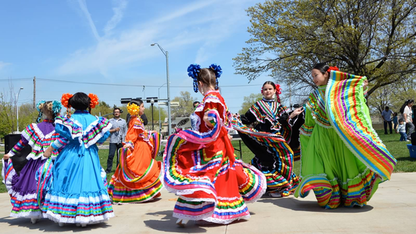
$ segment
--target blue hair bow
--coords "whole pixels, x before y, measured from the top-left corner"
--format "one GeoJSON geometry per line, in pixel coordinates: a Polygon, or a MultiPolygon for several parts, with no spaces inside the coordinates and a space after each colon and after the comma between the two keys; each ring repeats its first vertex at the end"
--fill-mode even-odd
{"type": "Polygon", "coordinates": [[[219,66],[221,65],[211,64],[209,68],[213,70],[214,70],[216,77],[216,87],[214,88],[218,89],[219,86],[218,77],[219,79],[222,73],[222,68],[219,66]]]}
{"type": "Polygon", "coordinates": [[[188,76],[192,78],[193,78],[193,87],[195,92],[198,92],[198,84],[197,80],[198,74],[199,74],[201,69],[200,65],[196,64],[190,64],[187,70],[188,72],[188,76]]]}

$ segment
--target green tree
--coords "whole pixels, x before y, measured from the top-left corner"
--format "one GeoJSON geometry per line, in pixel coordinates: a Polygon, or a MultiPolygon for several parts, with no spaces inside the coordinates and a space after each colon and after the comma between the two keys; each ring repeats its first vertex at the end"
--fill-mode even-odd
{"type": "MultiPolygon", "coordinates": [[[[157,103],[155,103],[153,107],[153,118],[154,128],[155,130],[159,128],[159,107],[160,109],[160,118],[161,122],[163,122],[167,115],[165,110],[164,110],[162,106],[160,107],[157,106],[157,103]]],[[[151,105],[146,106],[145,111],[145,115],[146,115],[149,122],[148,125],[150,128],[151,130],[152,120],[152,109],[151,105]]]]}
{"type": "Polygon", "coordinates": [[[105,116],[107,118],[112,118],[113,108],[112,108],[104,101],[99,101],[99,103],[95,108],[91,110],[91,114],[93,115],[100,116],[105,116]]]}
{"type": "Polygon", "coordinates": [[[197,100],[196,99],[190,96],[192,95],[187,91],[181,91],[180,93],[180,97],[174,97],[176,98],[172,99],[172,102],[179,102],[179,106],[171,106],[172,111],[171,109],[172,116],[178,117],[182,117],[191,115],[192,112],[193,114],[194,109],[192,103],[197,100]]]}
{"type": "Polygon", "coordinates": [[[19,107],[19,131],[21,131],[28,125],[32,123],[35,123],[37,119],[39,113],[35,107],[34,109],[32,104],[29,104],[27,103],[20,106],[19,107]]]}
{"type": "Polygon", "coordinates": [[[263,97],[264,96],[260,93],[258,94],[250,94],[249,96],[245,96],[242,105],[241,109],[239,110],[239,114],[245,114],[252,105],[256,102],[262,99],[263,97]]]}
{"type": "Polygon", "coordinates": [[[416,82],[408,79],[399,82],[376,90],[368,101],[369,106],[372,113],[375,114],[380,115],[387,105],[394,112],[398,113],[401,107],[407,99],[414,99],[416,96],[416,90],[413,88],[416,87],[416,82]]]}
{"type": "Polygon", "coordinates": [[[14,131],[16,127],[15,124],[16,123],[15,118],[15,109],[11,102],[6,101],[3,93],[0,93],[0,138],[4,138],[4,136],[14,131]]]}
{"type": "Polygon", "coordinates": [[[234,60],[234,65],[237,74],[245,75],[250,81],[255,79],[263,73],[267,72],[278,81],[297,87],[296,92],[300,94],[307,93],[305,89],[309,89],[314,86],[310,77],[310,69],[316,62],[326,62],[332,66],[336,65],[343,71],[359,75],[366,75],[370,83],[368,95],[380,88],[395,83],[404,77],[416,74],[416,31],[414,25],[416,1],[402,0],[383,0],[379,1],[369,0],[270,0],[250,7],[247,11],[251,24],[248,30],[252,37],[246,43],[248,44],[234,60]]]}
{"type": "MultiPolygon", "coordinates": [[[[16,122],[17,118],[16,114],[16,106],[12,105],[13,101],[6,101],[3,93],[0,93],[0,138],[4,138],[4,136],[14,132],[17,130],[16,122]]],[[[19,108],[19,131],[22,131],[28,124],[36,122],[37,117],[39,112],[30,104],[23,104],[17,108],[19,108]]]]}

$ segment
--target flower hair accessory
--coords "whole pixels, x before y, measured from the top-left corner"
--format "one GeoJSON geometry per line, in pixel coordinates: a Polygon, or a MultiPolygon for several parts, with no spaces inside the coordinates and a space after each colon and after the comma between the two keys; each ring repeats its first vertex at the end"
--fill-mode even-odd
{"type": "Polygon", "coordinates": [[[339,69],[335,66],[333,67],[329,67],[327,71],[329,72],[334,71],[339,71],[339,69]]]}
{"type": "Polygon", "coordinates": [[[56,115],[58,115],[60,112],[62,108],[62,106],[60,102],[55,100],[52,103],[52,112],[56,115]]]}
{"type": "Polygon", "coordinates": [[[140,108],[137,104],[133,103],[129,103],[127,106],[127,110],[130,115],[133,116],[138,116],[139,114],[140,108]]]}
{"type": "Polygon", "coordinates": [[[218,89],[219,82],[218,81],[218,77],[219,79],[222,73],[222,69],[219,65],[213,64],[212,64],[208,67],[213,70],[214,70],[216,77],[216,85],[215,89],[218,89]]]}
{"type": "Polygon", "coordinates": [[[36,108],[37,109],[39,113],[38,114],[38,118],[37,116],[36,122],[39,123],[42,117],[42,112],[43,114],[41,106],[43,107],[43,105],[45,102],[46,101],[41,101],[37,103],[36,108]]]}
{"type": "Polygon", "coordinates": [[[69,93],[66,93],[62,95],[61,100],[62,105],[67,108],[70,108],[69,99],[73,97],[73,95],[69,93]]]}
{"type": "Polygon", "coordinates": [[[41,104],[44,104],[45,102],[46,101],[41,101],[37,103],[36,106],[37,111],[41,112],[41,107],[40,109],[41,104]]]}
{"type": "Polygon", "coordinates": [[[90,93],[88,95],[90,99],[90,108],[92,109],[94,108],[98,105],[99,101],[98,103],[98,99],[97,95],[90,93]]]}
{"type": "Polygon", "coordinates": [[[201,69],[200,65],[196,64],[190,64],[187,70],[188,72],[188,76],[192,78],[193,78],[193,87],[196,94],[198,91],[198,85],[197,78],[201,70],[201,69]]]}
{"type": "Polygon", "coordinates": [[[276,94],[277,101],[280,103],[280,100],[281,88],[279,84],[275,84],[276,94]]]}

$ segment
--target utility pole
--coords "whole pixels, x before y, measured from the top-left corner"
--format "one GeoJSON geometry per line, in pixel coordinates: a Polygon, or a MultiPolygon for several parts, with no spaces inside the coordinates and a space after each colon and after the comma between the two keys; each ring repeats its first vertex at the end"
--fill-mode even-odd
{"type": "Polygon", "coordinates": [[[33,108],[36,108],[36,76],[34,76],[33,81],[33,108]]]}

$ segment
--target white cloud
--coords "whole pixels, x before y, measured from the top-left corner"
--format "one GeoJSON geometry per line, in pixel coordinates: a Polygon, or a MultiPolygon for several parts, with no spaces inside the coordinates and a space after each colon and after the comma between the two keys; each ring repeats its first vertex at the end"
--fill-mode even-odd
{"type": "Polygon", "coordinates": [[[0,70],[1,70],[5,67],[9,65],[11,65],[11,63],[7,63],[2,61],[0,61],[0,70]]]}
{"type": "Polygon", "coordinates": [[[91,29],[92,33],[97,40],[98,42],[100,39],[100,37],[97,30],[95,25],[92,19],[91,15],[88,10],[87,3],[86,5],[86,0],[78,0],[79,5],[83,13],[87,19],[89,25],[91,29]]]}
{"type": "Polygon", "coordinates": [[[115,2],[119,4],[117,6],[113,8],[114,15],[113,16],[107,23],[104,29],[105,36],[108,36],[112,34],[112,28],[113,30],[122,19],[124,14],[124,11],[127,6],[127,1],[123,0],[118,0],[115,2]]]}
{"type": "Polygon", "coordinates": [[[91,29],[97,40],[97,44],[89,48],[80,49],[69,56],[59,68],[57,68],[57,73],[61,75],[74,74],[85,74],[99,72],[104,75],[113,68],[123,66],[127,66],[155,56],[159,56],[149,44],[157,42],[170,51],[175,50],[181,50],[185,51],[188,47],[197,44],[201,44],[196,56],[195,60],[201,63],[207,60],[214,55],[216,47],[226,38],[232,36],[237,24],[241,24],[242,19],[246,16],[245,5],[238,1],[199,1],[184,5],[178,5],[177,8],[166,10],[168,9],[158,11],[159,16],[155,14],[155,18],[145,22],[137,20],[137,25],[123,31],[115,33],[113,30],[120,22],[126,9],[127,2],[122,0],[113,9],[114,14],[104,28],[105,36],[100,38],[86,6],[85,0],[79,0],[80,5],[90,25],[91,29]]]}

